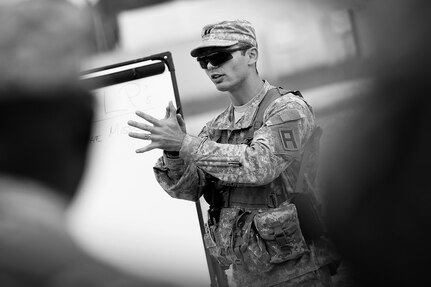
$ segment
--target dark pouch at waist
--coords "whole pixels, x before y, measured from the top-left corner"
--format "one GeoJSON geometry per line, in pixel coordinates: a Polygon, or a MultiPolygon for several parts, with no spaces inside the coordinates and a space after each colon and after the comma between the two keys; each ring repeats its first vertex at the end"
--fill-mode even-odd
{"type": "Polygon", "coordinates": [[[278,263],[297,258],[309,250],[301,231],[299,224],[296,207],[292,204],[285,202],[280,207],[268,210],[268,211],[258,213],[254,218],[254,224],[261,238],[265,240],[267,249],[271,256],[271,263],[278,263]]]}

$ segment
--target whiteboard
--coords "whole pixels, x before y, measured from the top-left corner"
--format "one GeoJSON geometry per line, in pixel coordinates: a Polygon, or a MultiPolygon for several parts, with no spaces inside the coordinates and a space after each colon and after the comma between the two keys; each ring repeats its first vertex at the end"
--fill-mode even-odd
{"type": "Polygon", "coordinates": [[[88,165],[77,199],[72,210],[71,228],[80,242],[90,253],[127,271],[148,278],[166,280],[182,286],[210,286],[210,281],[208,267],[195,203],[171,198],[159,185],[154,176],[153,167],[156,161],[162,154],[161,150],[153,150],[146,153],[135,153],[136,149],[148,144],[148,142],[129,137],[128,132],[135,129],[127,125],[128,120],[144,121],[135,115],[135,110],[141,110],[157,118],[163,118],[169,101],[179,106],[179,100],[170,52],[85,72],[81,80],[92,87],[96,101],[95,114],[90,142],[90,149],[88,165]]]}

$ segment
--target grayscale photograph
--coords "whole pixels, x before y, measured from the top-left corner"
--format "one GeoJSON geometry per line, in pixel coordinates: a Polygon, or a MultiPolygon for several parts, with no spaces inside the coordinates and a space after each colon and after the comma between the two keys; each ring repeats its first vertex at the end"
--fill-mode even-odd
{"type": "Polygon", "coordinates": [[[431,218],[427,174],[431,142],[425,117],[430,111],[428,70],[431,65],[431,1],[422,0],[97,0],[0,0],[0,287],[325,287],[426,286],[429,281],[431,218]]]}

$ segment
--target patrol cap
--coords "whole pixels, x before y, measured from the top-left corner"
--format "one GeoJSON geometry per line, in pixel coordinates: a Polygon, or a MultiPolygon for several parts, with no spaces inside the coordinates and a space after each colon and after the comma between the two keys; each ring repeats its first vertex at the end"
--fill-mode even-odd
{"type": "Polygon", "coordinates": [[[208,48],[229,47],[241,43],[249,44],[253,47],[257,47],[256,35],[251,23],[245,20],[235,20],[231,21],[224,21],[217,23],[213,24],[209,24],[203,27],[201,35],[202,39],[202,43],[191,51],[191,56],[196,57],[203,51],[208,48]]]}

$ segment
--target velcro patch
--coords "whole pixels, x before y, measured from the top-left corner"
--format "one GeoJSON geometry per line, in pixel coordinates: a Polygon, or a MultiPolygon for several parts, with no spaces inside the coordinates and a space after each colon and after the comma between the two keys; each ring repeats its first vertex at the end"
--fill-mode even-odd
{"type": "Polygon", "coordinates": [[[297,120],[303,117],[300,112],[296,109],[287,109],[283,111],[278,113],[279,114],[274,115],[267,120],[266,125],[268,126],[272,126],[282,124],[286,122],[291,121],[297,120]]]}

